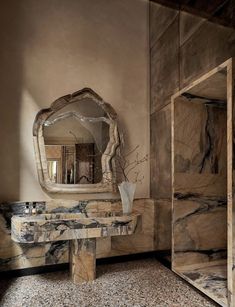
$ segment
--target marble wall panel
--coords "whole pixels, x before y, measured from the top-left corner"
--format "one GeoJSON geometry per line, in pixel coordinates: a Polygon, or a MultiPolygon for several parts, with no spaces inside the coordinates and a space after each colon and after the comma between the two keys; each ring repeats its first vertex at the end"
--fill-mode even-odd
{"type": "Polygon", "coordinates": [[[164,35],[164,33],[178,15],[178,11],[168,7],[156,3],[150,2],[150,47],[153,47],[154,43],[159,39],[161,35],[164,35]]]}
{"type": "Polygon", "coordinates": [[[180,268],[180,267],[199,264],[208,263],[212,261],[222,260],[226,260],[227,256],[227,249],[220,249],[222,250],[201,251],[177,252],[173,255],[174,263],[174,268],[180,268]]]}
{"type": "Polygon", "coordinates": [[[114,256],[132,254],[142,253],[148,251],[153,251],[155,250],[154,245],[154,234],[145,233],[143,234],[135,234],[137,235],[123,237],[122,241],[119,236],[115,237],[116,236],[112,237],[111,242],[111,249],[108,255],[110,256],[114,256]],[[151,242],[151,245],[148,243],[151,242]]]}
{"type": "Polygon", "coordinates": [[[184,44],[181,48],[180,53],[180,69],[181,81],[180,83],[182,88],[200,76],[222,63],[229,58],[235,54],[235,33],[234,29],[217,25],[213,23],[206,21],[184,44]]]}
{"type": "MultiPolygon", "coordinates": [[[[184,161],[178,156],[178,161],[182,168],[188,169],[188,173],[180,173],[176,174],[175,190],[180,201],[189,202],[200,207],[204,201],[204,209],[198,209],[199,211],[204,210],[206,211],[197,213],[196,217],[191,216],[185,223],[186,233],[191,226],[190,219],[194,218],[199,221],[207,221],[206,213],[210,221],[214,220],[218,227],[214,230],[221,244],[215,244],[219,250],[207,249],[203,251],[198,249],[197,244],[191,245],[192,251],[177,252],[177,257],[174,261],[176,266],[188,265],[195,263],[209,262],[218,259],[226,259],[227,255],[225,248],[227,244],[222,244],[225,237],[224,223],[226,216],[225,196],[227,191],[226,184],[226,172],[222,165],[223,165],[222,155],[219,164],[214,160],[215,156],[206,161],[203,174],[189,173],[194,169],[198,168],[197,158],[201,159],[203,152],[199,150],[197,156],[191,151],[192,157],[188,165],[187,154],[184,161]],[[216,166],[213,173],[208,173],[212,166],[216,166]],[[218,165],[220,165],[220,176],[216,170],[218,165]],[[195,197],[194,200],[185,199],[185,197],[195,197]],[[221,217],[221,226],[217,225],[221,217]],[[213,207],[217,201],[217,208],[213,207]]],[[[179,65],[178,74],[178,80],[174,81],[181,89],[211,69],[219,65],[225,60],[235,55],[235,30],[230,28],[206,21],[202,18],[184,12],[180,12],[179,21],[179,30],[177,34],[175,31],[175,41],[178,41],[178,50],[173,51],[179,54],[172,68],[172,74],[174,74],[176,63],[179,65]]],[[[150,17],[151,40],[150,44],[151,56],[150,60],[151,72],[151,129],[157,129],[164,132],[163,138],[172,131],[170,125],[166,127],[164,122],[156,124],[157,113],[162,112],[162,107],[170,103],[161,92],[170,92],[170,85],[172,81],[170,73],[167,86],[163,77],[162,79],[161,66],[168,70],[169,56],[169,50],[166,44],[161,48],[155,47],[158,43],[166,41],[169,37],[168,29],[160,36],[157,19],[162,20],[160,13],[156,10],[152,13],[154,19],[150,17]],[[163,101],[159,102],[158,97],[163,97],[163,101]],[[161,61],[158,61],[158,56],[161,61]]],[[[157,174],[158,170],[157,166],[159,153],[164,148],[155,145],[161,143],[156,137],[156,131],[151,132],[151,154],[150,169],[152,169],[151,178],[151,196],[157,198],[156,207],[157,212],[156,217],[156,223],[155,236],[157,249],[164,245],[164,239],[168,242],[168,235],[171,229],[171,225],[163,232],[161,237],[157,237],[161,232],[165,225],[158,220],[158,213],[161,217],[162,221],[167,220],[169,207],[164,202],[165,191],[171,191],[171,181],[165,181],[161,191],[156,183],[161,181],[161,175],[165,177],[170,176],[171,170],[167,165],[162,171],[159,167],[161,174],[157,174]]],[[[232,283],[230,278],[228,295],[231,299],[232,290],[235,294],[235,283],[232,283]]],[[[198,138],[205,150],[206,140],[204,134],[204,138],[198,138]]],[[[211,281],[213,277],[215,281],[215,288],[220,289],[220,287],[216,284],[218,280],[214,277],[208,275],[211,281]]],[[[234,267],[232,261],[232,257],[230,254],[229,259],[230,267],[234,267]]],[[[220,281],[226,284],[224,277],[219,276],[220,281]]],[[[190,214],[188,210],[184,207],[183,214],[190,214]]],[[[164,151],[170,161],[170,152],[164,151]]],[[[213,229],[209,227],[208,231],[213,235],[213,229]]],[[[170,95],[174,94],[174,86],[172,87],[170,95]]],[[[190,228],[194,236],[197,231],[190,228]]],[[[189,238],[189,232],[185,236],[189,238]]],[[[231,277],[231,271],[227,273],[231,277]]],[[[235,245],[233,244],[230,239],[230,245],[235,245]]],[[[152,7],[150,5],[150,16],[152,7]]],[[[193,111],[190,117],[193,118],[193,111]]],[[[199,245],[201,244],[198,235],[199,245]]],[[[213,131],[209,129],[211,135],[213,131]]],[[[216,146],[218,151],[218,141],[216,146]]],[[[170,23],[169,19],[166,24],[170,23]]]]}
{"type": "Polygon", "coordinates": [[[135,200],[135,207],[138,212],[146,212],[142,217],[142,226],[141,224],[142,229],[137,229],[135,234],[130,236],[123,236],[121,241],[120,237],[115,237],[115,236],[111,238],[111,249],[109,253],[110,256],[130,254],[138,253],[148,251],[155,251],[154,238],[155,233],[154,232],[156,216],[156,206],[155,201],[153,207],[153,200],[146,200],[143,202],[140,200],[135,200]]]}
{"type": "Polygon", "coordinates": [[[174,115],[173,119],[174,135],[174,146],[173,150],[174,160],[174,181],[173,220],[173,264],[174,268],[178,265],[193,265],[194,261],[203,262],[208,258],[208,262],[215,258],[215,252],[218,257],[223,257],[227,247],[227,138],[227,116],[226,101],[219,105],[217,100],[213,101],[209,99],[205,100],[199,92],[200,98],[188,96],[185,93],[174,100],[174,115]],[[182,256],[185,252],[185,264],[182,256]]]}
{"type": "Polygon", "coordinates": [[[212,198],[224,196],[226,192],[226,176],[224,175],[219,176],[214,174],[203,174],[205,175],[198,174],[194,174],[176,173],[175,176],[174,191],[175,197],[183,199],[188,196],[201,197],[210,197],[212,198]]]}
{"type": "Polygon", "coordinates": [[[230,215],[229,210],[228,183],[229,173],[227,151],[227,141],[231,140],[230,127],[227,121],[231,116],[231,112],[227,98],[226,87],[228,79],[227,74],[224,69],[228,63],[228,61],[203,77],[192,88],[188,89],[172,102],[173,118],[173,154],[174,160],[172,222],[172,267],[175,272],[223,306],[234,306],[228,302],[230,296],[227,290],[227,260],[230,248],[228,243],[227,225],[230,225],[229,219],[230,215]]]}
{"type": "MultiPolygon", "coordinates": [[[[161,15],[161,11],[155,3],[150,6],[150,25],[151,31],[150,42],[151,57],[150,61],[151,71],[151,130],[156,126],[155,119],[158,115],[153,113],[160,110],[166,104],[170,103],[170,99],[165,99],[164,97],[170,96],[174,93],[174,89],[176,84],[181,88],[208,70],[222,63],[224,59],[227,59],[235,54],[235,48],[234,44],[235,38],[235,30],[206,21],[202,18],[196,16],[185,12],[180,12],[179,21],[179,32],[173,30],[174,14],[168,16],[172,23],[169,27],[169,20],[165,21],[165,26],[168,26],[167,30],[163,27],[162,35],[159,35],[160,23],[165,18],[161,15]],[[165,82],[164,71],[168,71],[168,67],[170,71],[167,76],[167,82],[165,82]],[[167,43],[170,36],[170,30],[172,36],[174,32],[174,39],[171,38],[171,42],[167,43]],[[173,65],[169,65],[170,59],[175,58],[173,65]],[[176,54],[180,52],[179,56],[173,56],[173,52],[176,54]],[[180,69],[175,67],[180,64],[180,69]],[[156,47],[156,45],[161,45],[161,47],[156,47]],[[160,97],[162,97],[162,101],[159,101],[160,97]],[[171,76],[174,76],[173,80],[171,76]]],[[[158,155],[158,151],[162,151],[162,148],[152,145],[151,152],[152,157],[150,162],[152,171],[151,180],[151,196],[158,199],[165,198],[171,188],[171,181],[164,185],[165,191],[159,193],[159,187],[156,183],[159,179],[155,177],[159,176],[170,177],[170,167],[161,169],[161,174],[157,174],[158,155]]],[[[163,122],[161,128],[158,124],[158,129],[168,134],[170,133],[170,126],[165,126],[163,122]]],[[[151,135],[151,143],[155,144],[155,130],[151,135]]],[[[165,151],[166,159],[170,160],[170,153],[165,151]]]]}
{"type": "Polygon", "coordinates": [[[171,200],[161,199],[163,200],[156,200],[156,217],[155,222],[156,220],[155,229],[155,249],[158,250],[164,251],[172,249],[171,248],[171,238],[172,232],[171,234],[172,214],[171,210],[172,212],[171,206],[172,208],[172,204],[171,200]]]}
{"type": "Polygon", "coordinates": [[[181,200],[174,201],[174,218],[173,222],[174,232],[174,248],[175,252],[179,251],[181,252],[185,251],[188,252],[193,251],[217,250],[226,249],[227,235],[227,221],[226,217],[227,213],[226,206],[227,206],[226,201],[214,199],[215,200],[207,199],[189,199],[180,201],[181,200]]]}
{"type": "MultiPolygon", "coordinates": [[[[227,152],[226,147],[227,142],[226,137],[227,118],[226,105],[223,107],[210,106],[208,100],[204,103],[203,99],[194,99],[183,97],[175,99],[174,108],[174,129],[175,151],[174,163],[175,173],[214,174],[226,175],[227,152]]],[[[225,189],[226,187],[226,180],[225,182],[225,189]]]]}
{"type": "Polygon", "coordinates": [[[178,22],[178,18],[176,18],[173,23],[169,26],[162,36],[157,40],[150,52],[150,59],[151,63],[150,68],[150,84],[151,114],[160,109],[165,105],[169,104],[171,95],[179,89],[179,63],[178,59],[179,53],[179,49],[178,30],[179,26],[178,22]]]}
{"type": "Polygon", "coordinates": [[[151,183],[150,188],[152,197],[159,199],[171,199],[171,192],[172,194],[171,185],[171,122],[171,110],[169,105],[151,115],[151,122],[150,120],[151,128],[151,144],[150,157],[151,167],[150,171],[151,183]]]}
{"type": "Polygon", "coordinates": [[[180,23],[180,34],[179,32],[180,46],[182,46],[199,28],[199,27],[203,26],[203,24],[206,20],[207,19],[182,11],[180,11],[180,17],[179,15],[180,23]]]}

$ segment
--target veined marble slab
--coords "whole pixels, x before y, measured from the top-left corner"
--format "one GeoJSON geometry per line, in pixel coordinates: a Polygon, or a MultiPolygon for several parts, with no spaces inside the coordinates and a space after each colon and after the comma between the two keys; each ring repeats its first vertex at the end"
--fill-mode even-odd
{"type": "Polygon", "coordinates": [[[231,289],[231,268],[227,270],[227,259],[229,265],[231,261],[231,241],[231,237],[227,227],[231,225],[231,203],[230,184],[231,170],[229,166],[231,162],[232,141],[231,128],[231,101],[229,101],[229,85],[228,68],[231,64],[230,59],[174,95],[172,99],[172,182],[173,189],[172,198],[172,267],[175,272],[223,306],[235,306],[231,289]]]}
{"type": "MultiPolygon", "coordinates": [[[[205,251],[226,249],[226,242],[227,238],[226,225],[227,212],[226,207],[227,206],[226,199],[222,198],[204,197],[197,197],[193,196],[189,197],[184,197],[182,196],[174,200],[174,222],[173,226],[174,236],[174,252],[205,251]]],[[[176,258],[178,254],[174,254],[176,258]]]]}
{"type": "Polygon", "coordinates": [[[208,250],[186,251],[180,252],[174,251],[173,263],[173,267],[176,268],[184,266],[189,266],[202,265],[206,262],[208,266],[210,262],[221,261],[226,261],[227,259],[227,249],[225,248],[223,249],[208,250]]]}
{"type": "Polygon", "coordinates": [[[134,234],[138,229],[141,230],[141,214],[137,213],[125,214],[121,211],[108,211],[88,212],[84,207],[83,212],[77,213],[44,213],[33,215],[14,215],[11,220],[11,236],[12,240],[18,243],[39,243],[54,242],[68,240],[70,241],[70,274],[74,283],[78,283],[91,281],[95,279],[96,271],[96,238],[129,235],[134,234]]]}
{"type": "MultiPolygon", "coordinates": [[[[65,263],[69,263],[69,241],[62,241],[28,244],[15,243],[11,238],[11,217],[16,214],[23,215],[25,207],[25,202],[14,202],[12,203],[4,203],[0,204],[0,271],[14,270],[28,268],[65,263]]],[[[96,259],[102,258],[146,252],[155,250],[154,237],[154,229],[156,208],[154,199],[134,199],[133,210],[142,215],[141,222],[142,230],[134,234],[127,236],[100,237],[96,241],[96,259]]],[[[52,199],[45,202],[40,202],[43,207],[43,212],[52,213],[76,213],[114,211],[121,211],[121,201],[118,199],[87,200],[83,201],[60,199],[52,199]]]]}
{"type": "Polygon", "coordinates": [[[220,104],[214,102],[215,100],[199,98],[193,99],[189,93],[185,96],[180,96],[175,99],[174,108],[174,170],[175,174],[190,174],[192,177],[197,174],[205,178],[216,174],[219,178],[222,177],[221,185],[224,187],[224,191],[226,194],[226,165],[227,159],[226,140],[226,102],[222,103],[225,107],[221,107],[220,104]]]}
{"type": "Polygon", "coordinates": [[[136,230],[138,221],[140,224],[140,219],[141,215],[137,213],[133,213],[129,215],[123,215],[122,212],[108,211],[103,212],[79,213],[65,213],[41,214],[33,216],[12,216],[12,223],[11,234],[13,241],[21,243],[39,243],[78,239],[95,238],[113,236],[128,235],[133,234],[136,230]]]}
{"type": "Polygon", "coordinates": [[[210,297],[218,302],[222,306],[227,306],[228,303],[227,298],[227,264],[226,260],[221,260],[219,261],[212,261],[208,263],[204,263],[185,266],[177,267],[177,273],[180,273],[180,275],[192,284],[204,292],[210,297]]]}

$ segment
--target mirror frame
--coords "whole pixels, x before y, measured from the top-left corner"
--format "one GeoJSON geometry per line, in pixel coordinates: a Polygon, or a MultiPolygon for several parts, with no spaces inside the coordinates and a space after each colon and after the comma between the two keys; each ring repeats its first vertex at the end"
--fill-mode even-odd
{"type": "MultiPolygon", "coordinates": [[[[39,182],[42,188],[51,193],[99,193],[114,192],[116,187],[115,158],[116,150],[119,144],[119,136],[117,122],[117,115],[111,105],[103,101],[101,97],[90,88],[85,88],[83,89],[68,95],[63,96],[54,101],[49,108],[43,109],[37,113],[33,126],[33,139],[38,176],[39,182]],[[105,150],[101,157],[102,173],[103,174],[101,182],[93,184],[61,184],[52,182],[49,177],[45,147],[45,143],[43,134],[44,124],[49,118],[51,116],[66,106],[86,98],[91,99],[102,108],[107,115],[107,120],[105,117],[105,121],[109,126],[109,141],[105,150]]],[[[92,120],[96,121],[102,117],[93,118],[82,116],[86,120],[92,121],[92,120]]]]}

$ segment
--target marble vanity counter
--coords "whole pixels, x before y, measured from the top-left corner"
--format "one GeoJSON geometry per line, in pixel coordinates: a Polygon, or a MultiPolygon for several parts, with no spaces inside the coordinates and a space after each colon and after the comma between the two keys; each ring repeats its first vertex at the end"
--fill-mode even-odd
{"type": "MultiPolygon", "coordinates": [[[[0,204],[0,218],[1,222],[0,233],[1,238],[0,245],[0,271],[22,270],[32,268],[36,269],[44,267],[47,271],[47,266],[64,264],[70,262],[70,245],[71,241],[67,240],[44,242],[40,243],[24,244],[16,242],[11,239],[11,218],[14,216],[24,216],[26,202],[16,202],[14,203],[4,203],[0,204]]],[[[139,199],[134,201],[133,211],[141,215],[138,219],[136,230],[132,235],[120,235],[101,237],[96,239],[96,258],[99,259],[117,256],[134,254],[148,252],[155,250],[154,231],[154,227],[156,212],[156,204],[154,200],[150,199],[139,199]]],[[[87,212],[88,214],[100,212],[121,212],[122,208],[120,200],[91,200],[83,201],[60,199],[56,199],[45,202],[41,202],[37,201],[37,208],[39,212],[50,214],[74,214],[87,212]]]]}
{"type": "Polygon", "coordinates": [[[95,279],[96,271],[96,238],[127,235],[131,235],[137,231],[139,225],[141,230],[141,214],[137,213],[133,213],[129,215],[123,215],[121,211],[107,211],[89,212],[88,211],[77,213],[44,213],[36,215],[25,216],[17,215],[13,216],[11,220],[11,237],[13,241],[20,243],[40,243],[70,240],[70,267],[71,277],[74,283],[78,283],[90,281],[95,279]]]}
{"type": "Polygon", "coordinates": [[[72,213],[48,213],[29,216],[20,216],[16,215],[11,218],[11,230],[12,228],[11,236],[13,241],[20,243],[38,243],[56,241],[79,239],[105,237],[110,236],[129,235],[135,233],[138,221],[142,216],[138,213],[133,213],[130,215],[123,215],[121,211],[103,211],[98,212],[72,213]]]}

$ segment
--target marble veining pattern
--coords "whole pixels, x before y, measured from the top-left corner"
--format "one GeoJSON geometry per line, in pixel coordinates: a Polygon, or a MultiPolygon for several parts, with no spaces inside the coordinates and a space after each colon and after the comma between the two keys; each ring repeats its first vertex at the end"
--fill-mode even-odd
{"type": "Polygon", "coordinates": [[[228,243],[227,220],[231,217],[228,213],[229,202],[228,191],[228,145],[231,135],[227,134],[229,114],[227,100],[227,69],[228,61],[186,87],[172,97],[172,160],[173,174],[172,212],[173,216],[172,225],[172,267],[175,272],[223,306],[233,306],[228,289],[227,261],[231,252],[228,243]]]}
{"type": "MultiPolygon", "coordinates": [[[[0,234],[1,238],[0,243],[0,271],[12,270],[51,265],[69,262],[68,241],[61,241],[29,244],[27,243],[24,244],[13,242],[11,238],[11,217],[15,214],[23,215],[25,207],[25,202],[5,203],[0,204],[0,222],[1,220],[0,234]]],[[[153,251],[155,247],[154,240],[155,202],[151,199],[140,199],[134,201],[134,210],[142,215],[142,230],[133,235],[117,237],[102,237],[97,239],[96,253],[96,257],[100,258],[144,252],[153,251]]],[[[90,213],[109,211],[121,211],[121,203],[119,199],[105,200],[90,200],[82,201],[59,199],[53,199],[46,202],[40,202],[42,206],[42,211],[49,214],[66,213],[70,214],[75,213],[81,213],[86,214],[86,211],[90,213]]]]}
{"type": "Polygon", "coordinates": [[[69,251],[70,257],[70,267],[71,277],[74,283],[78,283],[91,281],[95,279],[96,271],[96,239],[102,237],[106,237],[128,235],[135,233],[137,229],[142,229],[136,226],[141,223],[141,215],[136,213],[126,215],[119,211],[99,211],[101,212],[69,213],[43,213],[36,215],[14,215],[11,220],[11,234],[12,240],[18,243],[40,243],[70,240],[70,247],[69,251]]]}
{"type": "Polygon", "coordinates": [[[207,173],[211,174],[226,173],[226,134],[224,133],[226,130],[226,108],[221,108],[221,103],[212,101],[208,99],[198,98],[190,98],[193,96],[186,93],[175,100],[175,106],[175,172],[178,173],[199,173],[197,174],[207,173]]]}
{"type": "Polygon", "coordinates": [[[74,283],[78,284],[82,282],[93,281],[96,277],[96,239],[85,239],[83,240],[74,240],[70,241],[70,274],[72,279],[74,283]]]}
{"type": "Polygon", "coordinates": [[[140,214],[134,213],[130,215],[123,215],[122,212],[108,212],[87,213],[74,213],[70,214],[66,213],[48,214],[42,214],[34,216],[16,216],[12,217],[12,225],[11,234],[13,241],[21,243],[35,243],[56,241],[91,238],[105,237],[119,235],[129,235],[135,232],[138,220],[140,223],[140,214]]]}
{"type": "Polygon", "coordinates": [[[201,265],[194,265],[182,267],[180,269],[180,273],[188,280],[192,283],[207,291],[209,290],[211,297],[216,297],[222,306],[227,306],[227,271],[226,260],[222,261],[221,260],[217,261],[210,262],[210,265],[206,264],[205,266],[201,265]]]}

